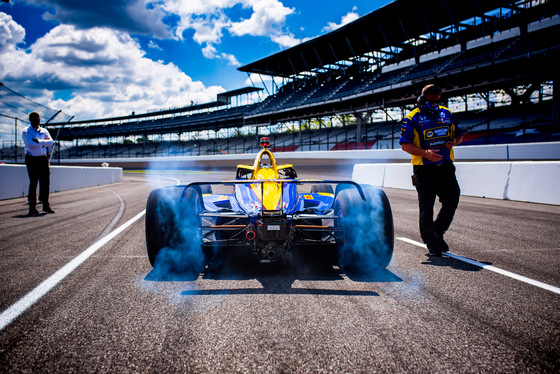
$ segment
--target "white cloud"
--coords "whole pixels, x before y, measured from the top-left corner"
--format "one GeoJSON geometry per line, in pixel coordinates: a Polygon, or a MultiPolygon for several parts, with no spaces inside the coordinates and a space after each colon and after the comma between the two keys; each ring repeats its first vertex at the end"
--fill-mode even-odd
{"type": "Polygon", "coordinates": [[[282,31],[279,29],[286,21],[286,16],[294,13],[294,9],[284,7],[282,3],[276,0],[257,0],[253,1],[248,1],[243,5],[252,7],[253,12],[250,18],[239,22],[233,22],[229,30],[232,34],[239,36],[245,35],[258,36],[263,36],[276,35],[282,31]]]}
{"type": "Polygon", "coordinates": [[[41,7],[53,7],[55,10],[54,14],[47,12],[42,16],[48,20],[54,20],[61,24],[72,25],[80,29],[88,29],[94,27],[106,27],[134,34],[152,35],[158,38],[167,38],[172,35],[162,20],[166,15],[158,5],[159,1],[143,0],[97,0],[93,1],[85,0],[26,0],[26,2],[41,7]]]}
{"type": "MultiPolygon", "coordinates": [[[[286,27],[286,18],[296,10],[283,5],[282,0],[97,0],[93,2],[70,0],[24,0],[41,7],[54,7],[55,13],[45,13],[43,17],[61,23],[25,50],[17,45],[25,41],[25,30],[9,16],[0,12],[0,80],[9,87],[16,87],[37,101],[63,110],[79,119],[97,118],[183,105],[189,101],[202,102],[214,100],[217,93],[224,90],[220,86],[206,87],[200,82],[195,82],[175,65],[147,59],[137,41],[128,34],[139,34],[180,40],[188,34],[199,45],[204,56],[210,59],[221,59],[234,66],[240,65],[235,55],[220,49],[223,36],[237,37],[250,36],[267,38],[282,47],[290,47],[301,42],[286,27]],[[176,24],[164,25],[163,18],[170,15],[178,16],[176,24]],[[54,101],[55,95],[65,97],[54,101]]],[[[161,49],[154,41],[150,41],[148,48],[161,49]]]]}
{"type": "Polygon", "coordinates": [[[150,40],[148,44],[148,48],[152,49],[161,50],[163,49],[156,43],[152,40],[150,40]]]}
{"type": "Polygon", "coordinates": [[[25,37],[25,32],[24,28],[20,25],[13,21],[12,17],[4,13],[0,12],[0,52],[2,52],[6,49],[10,48],[14,48],[16,44],[23,42],[25,37]]]}
{"type": "MultiPolygon", "coordinates": [[[[44,36],[40,38],[25,52],[14,44],[22,40],[22,34],[12,38],[11,44],[5,44],[0,62],[0,80],[9,87],[19,86],[37,101],[76,116],[76,120],[126,115],[134,111],[138,113],[146,111],[187,105],[191,100],[195,102],[207,102],[215,100],[217,93],[225,91],[222,87],[217,86],[207,87],[201,82],[193,80],[172,63],[166,64],[146,58],[138,43],[127,34],[105,28],[93,28],[89,30],[79,30],[72,26],[57,26],[44,36]],[[54,92],[64,89],[73,90],[71,98],[54,100],[54,92]]],[[[12,25],[13,20],[2,17],[0,21],[0,31],[12,25]]]]}
{"type": "MultiPolygon", "coordinates": [[[[167,12],[175,14],[194,15],[211,14],[221,9],[230,8],[239,3],[245,2],[243,0],[167,0],[161,5],[167,12]]],[[[159,2],[155,0],[151,2],[155,4],[159,2]]]]}
{"type": "Polygon", "coordinates": [[[302,42],[291,33],[283,31],[282,27],[286,22],[286,16],[294,13],[295,9],[284,7],[282,3],[276,0],[258,0],[256,1],[251,1],[252,5],[253,13],[249,19],[232,23],[229,29],[232,35],[239,36],[247,35],[256,36],[267,36],[281,47],[291,47],[302,42]]]}
{"type": "MultiPolygon", "coordinates": [[[[228,18],[223,13],[218,13],[214,15],[199,16],[186,20],[184,24],[177,30],[191,28],[195,30],[193,37],[193,40],[200,44],[210,44],[219,43],[223,35],[223,30],[229,26],[230,22],[228,18]]],[[[182,31],[180,36],[182,39],[182,31]]]]}
{"type": "Polygon", "coordinates": [[[194,30],[193,40],[203,46],[204,57],[226,59],[233,65],[239,65],[234,55],[217,52],[216,45],[220,44],[225,32],[238,37],[249,35],[267,37],[272,41],[283,47],[290,47],[300,42],[293,34],[283,30],[287,16],[294,13],[295,9],[286,7],[278,0],[171,0],[160,4],[166,13],[179,15],[180,19],[175,30],[175,36],[182,41],[185,30],[194,30]],[[228,15],[233,8],[239,5],[243,8],[252,12],[249,18],[238,21],[232,20],[228,15]]]}
{"type": "Polygon", "coordinates": [[[204,56],[205,57],[209,59],[222,59],[227,60],[229,64],[235,66],[239,66],[241,65],[234,55],[230,54],[223,53],[219,53],[216,49],[212,44],[208,44],[204,47],[202,51],[204,56]]]}
{"type": "MultiPolygon", "coordinates": [[[[194,13],[188,14],[183,14],[177,26],[175,33],[177,38],[183,40],[183,33],[187,30],[191,29],[195,30],[193,40],[203,47],[202,50],[203,56],[209,59],[222,59],[227,61],[230,65],[239,66],[240,64],[234,55],[218,51],[215,45],[220,44],[224,30],[230,27],[231,22],[227,16],[210,0],[208,4],[197,1],[191,2],[189,1],[185,7],[180,7],[181,11],[191,11],[194,13]]],[[[169,11],[176,8],[167,8],[169,11]]],[[[165,5],[172,5],[177,2],[171,2],[174,3],[165,5]]],[[[177,7],[182,4],[177,3],[177,7]]]]}
{"type": "Polygon", "coordinates": [[[279,45],[279,46],[284,47],[291,47],[306,41],[310,39],[310,38],[299,39],[294,37],[292,34],[281,34],[277,35],[273,35],[271,36],[271,40],[279,45]]]}
{"type": "Polygon", "coordinates": [[[55,8],[54,14],[47,12],[42,16],[46,19],[58,21],[61,25],[72,25],[79,29],[85,30],[96,27],[104,27],[129,33],[154,36],[160,38],[184,39],[185,32],[193,30],[192,39],[202,47],[203,55],[211,59],[222,59],[235,66],[240,65],[234,55],[218,50],[225,32],[237,37],[249,35],[266,37],[281,47],[290,47],[302,42],[285,29],[286,17],[294,13],[295,9],[283,5],[282,0],[131,0],[127,1],[103,0],[90,1],[66,0],[26,0],[28,3],[43,7],[48,6],[55,8]],[[237,14],[239,7],[250,13],[248,19],[230,19],[232,14],[237,14]],[[171,15],[180,17],[177,23],[172,25],[164,25],[163,18],[171,15]]]}
{"type": "Polygon", "coordinates": [[[327,26],[326,26],[320,31],[325,32],[330,32],[335,30],[341,27],[358,19],[360,14],[356,13],[357,8],[355,7],[354,7],[352,12],[350,12],[343,16],[339,25],[333,22],[328,22],[327,26]]]}

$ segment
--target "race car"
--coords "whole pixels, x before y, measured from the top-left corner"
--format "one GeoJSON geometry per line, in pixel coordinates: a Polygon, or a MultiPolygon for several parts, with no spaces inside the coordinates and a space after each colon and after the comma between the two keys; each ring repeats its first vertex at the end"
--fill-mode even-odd
{"type": "Polygon", "coordinates": [[[295,251],[303,251],[313,248],[325,257],[334,259],[341,268],[364,270],[375,268],[385,268],[391,260],[394,243],[394,233],[392,213],[388,198],[382,190],[368,185],[361,185],[349,180],[328,180],[298,179],[296,171],[291,164],[278,165],[270,149],[270,139],[261,137],[262,149],[255,158],[253,165],[238,165],[235,179],[218,182],[199,182],[156,189],[151,192],[147,201],[145,224],[148,260],[153,267],[164,266],[170,269],[200,272],[219,263],[224,251],[242,250],[258,265],[271,265],[285,263],[295,251]]]}

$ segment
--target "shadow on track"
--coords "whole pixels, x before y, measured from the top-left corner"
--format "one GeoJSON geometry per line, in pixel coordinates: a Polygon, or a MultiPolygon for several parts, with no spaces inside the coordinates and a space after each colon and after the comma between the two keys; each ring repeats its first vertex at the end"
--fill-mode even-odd
{"type": "Polygon", "coordinates": [[[233,281],[256,280],[263,286],[255,288],[188,289],[180,294],[185,296],[204,295],[247,295],[270,294],[312,295],[365,296],[380,296],[376,292],[369,290],[364,290],[364,286],[356,283],[393,282],[403,282],[400,278],[386,269],[378,269],[374,273],[362,274],[341,271],[338,267],[332,265],[330,259],[324,258],[314,253],[295,253],[291,259],[285,264],[273,266],[255,266],[247,254],[224,254],[220,265],[211,269],[207,268],[205,272],[200,274],[157,274],[153,271],[146,276],[145,281],[195,281],[199,276],[203,280],[229,280],[233,281]],[[304,286],[297,281],[310,282],[333,282],[317,284],[322,288],[304,286]],[[345,277],[349,279],[354,283],[345,282],[345,277]]]}
{"type": "MultiPolygon", "coordinates": [[[[442,267],[444,266],[459,270],[472,272],[484,270],[480,267],[445,255],[441,257],[429,256],[427,260],[420,263],[423,265],[428,265],[442,267]]],[[[491,265],[491,263],[484,262],[484,264],[491,265]]]]}
{"type": "Polygon", "coordinates": [[[25,218],[23,219],[30,218],[28,219],[44,217],[48,215],[46,212],[41,212],[37,215],[20,214],[18,215],[12,216],[12,218],[25,218]]]}

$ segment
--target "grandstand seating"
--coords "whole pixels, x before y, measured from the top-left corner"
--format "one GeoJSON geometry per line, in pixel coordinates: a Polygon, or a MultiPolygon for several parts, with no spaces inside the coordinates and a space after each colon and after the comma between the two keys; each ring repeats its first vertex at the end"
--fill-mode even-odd
{"type": "MultiPolygon", "coordinates": [[[[523,14],[494,17],[452,33],[440,33],[445,37],[429,39],[415,36],[417,44],[407,44],[412,39],[402,40],[398,52],[392,51],[372,64],[361,62],[369,56],[363,55],[318,69],[312,77],[299,71],[274,94],[257,104],[223,108],[215,107],[205,111],[187,110],[173,115],[147,116],[143,118],[68,127],[59,131],[73,139],[105,139],[104,143],[115,137],[179,134],[189,132],[247,126],[278,123],[325,116],[352,113],[357,105],[362,105],[362,110],[370,111],[370,103],[385,102],[386,94],[395,88],[395,100],[390,106],[404,108],[412,103],[418,87],[439,77],[447,82],[449,77],[456,79],[450,86],[462,84],[460,95],[479,92],[466,77],[463,83],[462,78],[468,71],[475,75],[486,67],[500,66],[511,61],[523,61],[524,66],[530,65],[529,58],[536,54],[542,63],[552,53],[557,57],[560,44],[560,18],[556,11],[550,14],[538,7],[523,9],[523,14]],[[408,87],[406,91],[398,91],[398,87],[408,87]]],[[[458,112],[456,116],[466,133],[464,144],[495,144],[508,142],[560,140],[560,133],[553,127],[552,104],[549,100],[538,104],[514,104],[481,111],[458,112]]],[[[388,149],[399,148],[400,122],[390,121],[363,124],[358,138],[355,125],[269,134],[274,152],[362,149],[388,149]]],[[[153,141],[142,144],[79,145],[61,149],[61,158],[116,157],[133,157],[249,153],[259,151],[257,136],[247,135],[227,138],[181,141],[153,141]]],[[[14,149],[0,149],[0,158],[10,157],[14,149]]],[[[487,71],[481,81],[485,81],[499,69],[487,71]]],[[[487,85],[488,89],[501,88],[499,81],[487,85]]],[[[506,77],[514,82],[517,78],[515,74],[506,77]]]]}
{"type": "MultiPolygon", "coordinates": [[[[505,106],[486,111],[474,111],[457,113],[458,121],[466,133],[463,145],[494,144],[536,141],[560,141],[560,132],[552,128],[549,107],[550,103],[516,107],[505,106]]],[[[60,156],[55,149],[54,163],[59,158],[117,158],[171,156],[188,156],[226,154],[257,153],[260,149],[256,135],[218,139],[179,141],[148,142],[144,144],[109,144],[62,147],[60,156]]],[[[356,124],[343,127],[326,128],[268,135],[271,139],[271,151],[277,152],[367,149],[399,149],[400,122],[393,121],[380,124],[374,123],[362,127],[362,139],[356,139],[356,124]]],[[[13,159],[13,147],[0,148],[0,160],[13,159]]],[[[24,161],[23,147],[18,147],[18,160],[24,161]]]]}
{"type": "MultiPolygon", "coordinates": [[[[549,108],[550,102],[517,107],[507,106],[498,107],[487,111],[473,111],[456,113],[458,121],[466,133],[463,145],[513,143],[526,141],[560,141],[560,133],[552,128],[549,108]]],[[[271,151],[276,152],[343,150],[364,149],[399,149],[400,121],[389,121],[381,123],[371,123],[361,128],[362,139],[356,139],[356,125],[308,130],[298,132],[276,133],[266,135],[271,138],[271,151]]],[[[250,135],[220,139],[150,142],[143,144],[124,144],[91,145],[67,148],[61,151],[60,158],[104,158],[172,156],[186,156],[255,153],[259,151],[258,136],[250,135]]],[[[5,155],[14,150],[2,149],[0,155],[5,155]]]]}
{"type": "MultiPolygon", "coordinates": [[[[422,62],[411,65],[398,66],[386,72],[381,72],[369,78],[366,73],[359,78],[342,76],[335,80],[326,80],[317,85],[310,84],[293,90],[287,89],[275,97],[266,99],[266,105],[259,106],[252,114],[262,114],[288,108],[317,103],[346,97],[405,81],[420,80],[426,77],[474,68],[479,64],[491,65],[495,60],[512,58],[530,51],[529,45],[533,50],[550,45],[550,37],[558,38],[560,31],[557,26],[552,29],[538,30],[523,36],[516,32],[510,31],[499,33],[485,43],[471,44],[470,48],[463,51],[456,45],[451,45],[447,49],[453,53],[446,54],[441,52],[437,53],[438,58],[426,59],[418,58],[422,62]]],[[[308,83],[312,83],[311,79],[308,83]]]]}

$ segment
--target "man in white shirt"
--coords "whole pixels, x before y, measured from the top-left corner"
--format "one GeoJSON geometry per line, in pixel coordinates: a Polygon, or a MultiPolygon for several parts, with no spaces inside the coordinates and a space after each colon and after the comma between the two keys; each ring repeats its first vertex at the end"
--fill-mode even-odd
{"type": "Polygon", "coordinates": [[[36,112],[32,112],[29,116],[30,125],[24,130],[22,135],[25,145],[25,161],[30,181],[28,194],[29,206],[29,211],[28,216],[39,215],[36,205],[36,193],[38,182],[40,187],[39,199],[43,202],[43,212],[50,213],[54,213],[49,204],[50,174],[48,154],[48,149],[52,147],[54,143],[47,129],[40,127],[40,115],[36,112]]]}

